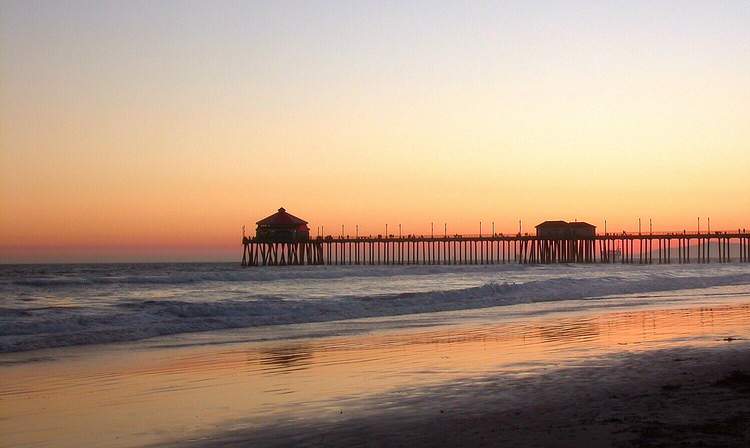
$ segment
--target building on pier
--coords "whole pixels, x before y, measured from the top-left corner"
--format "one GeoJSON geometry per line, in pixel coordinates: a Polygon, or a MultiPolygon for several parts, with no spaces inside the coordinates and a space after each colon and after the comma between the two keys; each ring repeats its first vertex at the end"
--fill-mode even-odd
{"type": "Polygon", "coordinates": [[[273,242],[296,242],[309,240],[309,229],[306,221],[290,214],[282,207],[274,214],[262,220],[257,222],[256,239],[260,241],[273,242]]]}
{"type": "Polygon", "coordinates": [[[568,222],[559,220],[557,221],[546,221],[536,226],[537,237],[546,238],[591,238],[596,236],[596,226],[585,222],[568,222]]]}

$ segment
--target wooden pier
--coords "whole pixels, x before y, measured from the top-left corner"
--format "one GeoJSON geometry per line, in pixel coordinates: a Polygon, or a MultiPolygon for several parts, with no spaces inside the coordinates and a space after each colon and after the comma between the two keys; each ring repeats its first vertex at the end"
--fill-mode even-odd
{"type": "Polygon", "coordinates": [[[243,236],[243,249],[242,266],[325,265],[447,265],[584,263],[661,264],[679,263],[750,262],[750,233],[739,230],[705,233],[691,233],[681,232],[598,234],[588,237],[543,237],[524,234],[508,235],[501,234],[465,236],[419,236],[335,237],[331,236],[292,241],[271,241],[243,236]],[[731,244],[737,245],[740,254],[735,261],[730,253],[731,244]]]}

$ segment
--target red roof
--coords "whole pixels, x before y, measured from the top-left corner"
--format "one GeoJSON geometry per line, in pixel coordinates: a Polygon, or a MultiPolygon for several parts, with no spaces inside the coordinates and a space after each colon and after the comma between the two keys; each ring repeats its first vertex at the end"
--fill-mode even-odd
{"type": "Polygon", "coordinates": [[[278,212],[256,223],[258,225],[303,225],[307,224],[307,222],[286,212],[283,207],[278,209],[278,212]]]}

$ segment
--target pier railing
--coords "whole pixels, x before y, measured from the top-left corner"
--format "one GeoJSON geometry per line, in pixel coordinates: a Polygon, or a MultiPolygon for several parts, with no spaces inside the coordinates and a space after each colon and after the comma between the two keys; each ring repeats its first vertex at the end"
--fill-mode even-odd
{"type": "MultiPolygon", "coordinates": [[[[459,234],[439,234],[373,235],[331,235],[312,237],[308,241],[343,241],[350,242],[359,241],[386,240],[390,241],[409,240],[452,240],[475,239],[515,239],[519,238],[550,239],[572,239],[585,238],[580,236],[540,237],[535,234],[525,233],[507,233],[459,234]]],[[[692,239],[697,238],[715,238],[725,236],[730,236],[734,238],[740,238],[744,235],[750,235],[750,230],[742,229],[735,230],[697,231],[671,231],[637,232],[630,231],[597,233],[592,237],[599,238],[644,237],[688,237],[692,239]]],[[[253,237],[248,237],[247,240],[256,242],[263,241],[253,237]]]]}

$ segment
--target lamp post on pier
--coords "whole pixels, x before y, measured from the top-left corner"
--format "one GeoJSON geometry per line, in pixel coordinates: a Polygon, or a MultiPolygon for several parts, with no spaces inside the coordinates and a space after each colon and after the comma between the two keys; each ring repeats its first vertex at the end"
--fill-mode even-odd
{"type": "Polygon", "coordinates": [[[482,223],[480,220],[479,225],[479,235],[481,239],[482,233],[482,223]]]}
{"type": "Polygon", "coordinates": [[[431,238],[434,238],[434,223],[431,223],[431,238]]]}

